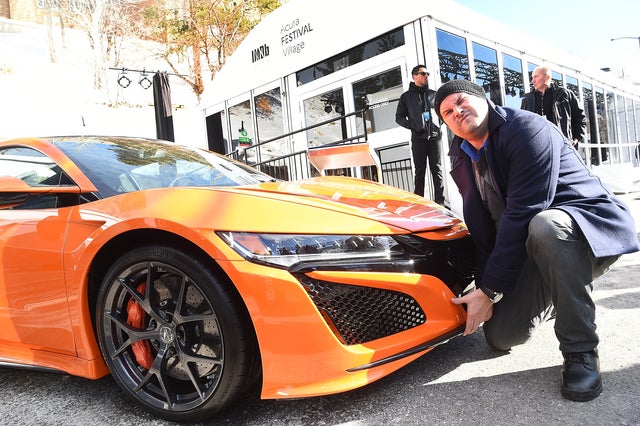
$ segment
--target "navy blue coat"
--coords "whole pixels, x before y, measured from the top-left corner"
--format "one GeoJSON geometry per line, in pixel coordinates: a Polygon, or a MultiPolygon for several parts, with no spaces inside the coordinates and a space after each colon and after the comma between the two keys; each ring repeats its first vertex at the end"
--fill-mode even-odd
{"type": "Polygon", "coordinates": [[[619,200],[590,172],[569,140],[563,136],[559,129],[545,118],[531,112],[497,106],[489,100],[489,138],[485,146],[488,165],[504,201],[505,208],[497,229],[482,201],[476,186],[470,158],[460,148],[463,139],[455,137],[449,153],[452,163],[451,174],[462,196],[464,218],[476,247],[477,276],[476,283],[501,292],[509,292],[515,284],[521,268],[527,256],[525,246],[528,233],[528,224],[535,215],[544,210],[554,208],[563,210],[577,222],[595,256],[600,257],[634,252],[640,249],[633,219],[626,205],[619,200]]]}

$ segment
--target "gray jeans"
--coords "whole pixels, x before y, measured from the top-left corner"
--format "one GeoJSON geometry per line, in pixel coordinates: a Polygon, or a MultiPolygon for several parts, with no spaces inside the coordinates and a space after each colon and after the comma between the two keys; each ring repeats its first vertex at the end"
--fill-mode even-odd
{"type": "Polygon", "coordinates": [[[537,325],[555,317],[554,329],[562,352],[585,352],[596,348],[599,342],[595,321],[595,305],[591,297],[593,281],[607,271],[620,256],[595,258],[578,226],[568,214],[558,209],[549,209],[538,214],[530,222],[526,248],[528,256],[513,291],[504,295],[503,299],[493,307],[493,317],[483,325],[486,341],[496,349],[505,350],[528,341],[537,325]]]}

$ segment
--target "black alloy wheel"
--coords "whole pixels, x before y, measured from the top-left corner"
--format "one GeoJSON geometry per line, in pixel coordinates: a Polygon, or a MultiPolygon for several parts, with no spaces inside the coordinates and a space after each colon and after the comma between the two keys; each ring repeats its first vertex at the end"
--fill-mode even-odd
{"type": "Polygon", "coordinates": [[[160,246],[150,246],[131,250],[116,261],[105,277],[98,296],[97,313],[97,331],[99,344],[104,358],[116,382],[131,397],[156,415],[172,421],[195,421],[207,418],[225,407],[248,390],[248,386],[255,381],[256,350],[255,337],[246,313],[239,305],[238,298],[218,278],[201,263],[179,250],[160,246]]]}

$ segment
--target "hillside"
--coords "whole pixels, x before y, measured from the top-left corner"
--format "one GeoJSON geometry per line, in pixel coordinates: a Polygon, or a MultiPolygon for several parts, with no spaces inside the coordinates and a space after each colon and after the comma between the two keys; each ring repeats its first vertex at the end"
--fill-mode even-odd
{"type": "MultiPolygon", "coordinates": [[[[106,79],[106,90],[98,92],[93,90],[92,69],[89,62],[91,54],[87,39],[81,32],[67,29],[64,48],[57,31],[55,40],[57,63],[50,62],[46,29],[42,26],[2,20],[0,26],[0,140],[14,137],[71,134],[102,134],[135,136],[156,138],[152,88],[145,90],[138,83],[140,73],[127,73],[132,82],[126,89],[117,85],[118,71],[108,71],[106,79]],[[121,104],[131,106],[112,108],[106,105],[121,104]]],[[[206,147],[205,125],[202,112],[195,96],[187,85],[176,77],[170,77],[172,103],[174,107],[174,125],[176,141],[190,145],[206,147]]],[[[129,69],[150,70],[149,79],[158,71],[167,71],[169,66],[150,57],[148,51],[130,42],[122,52],[122,64],[129,69]]]]}

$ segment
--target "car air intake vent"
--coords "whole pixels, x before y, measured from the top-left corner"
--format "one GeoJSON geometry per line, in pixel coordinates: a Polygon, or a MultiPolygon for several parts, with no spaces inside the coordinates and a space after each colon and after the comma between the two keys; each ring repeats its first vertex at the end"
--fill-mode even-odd
{"type": "Polygon", "coordinates": [[[422,324],[426,321],[426,315],[414,298],[400,292],[375,288],[333,283],[310,278],[304,275],[297,276],[331,328],[340,340],[347,345],[361,344],[407,330],[422,324]]]}

